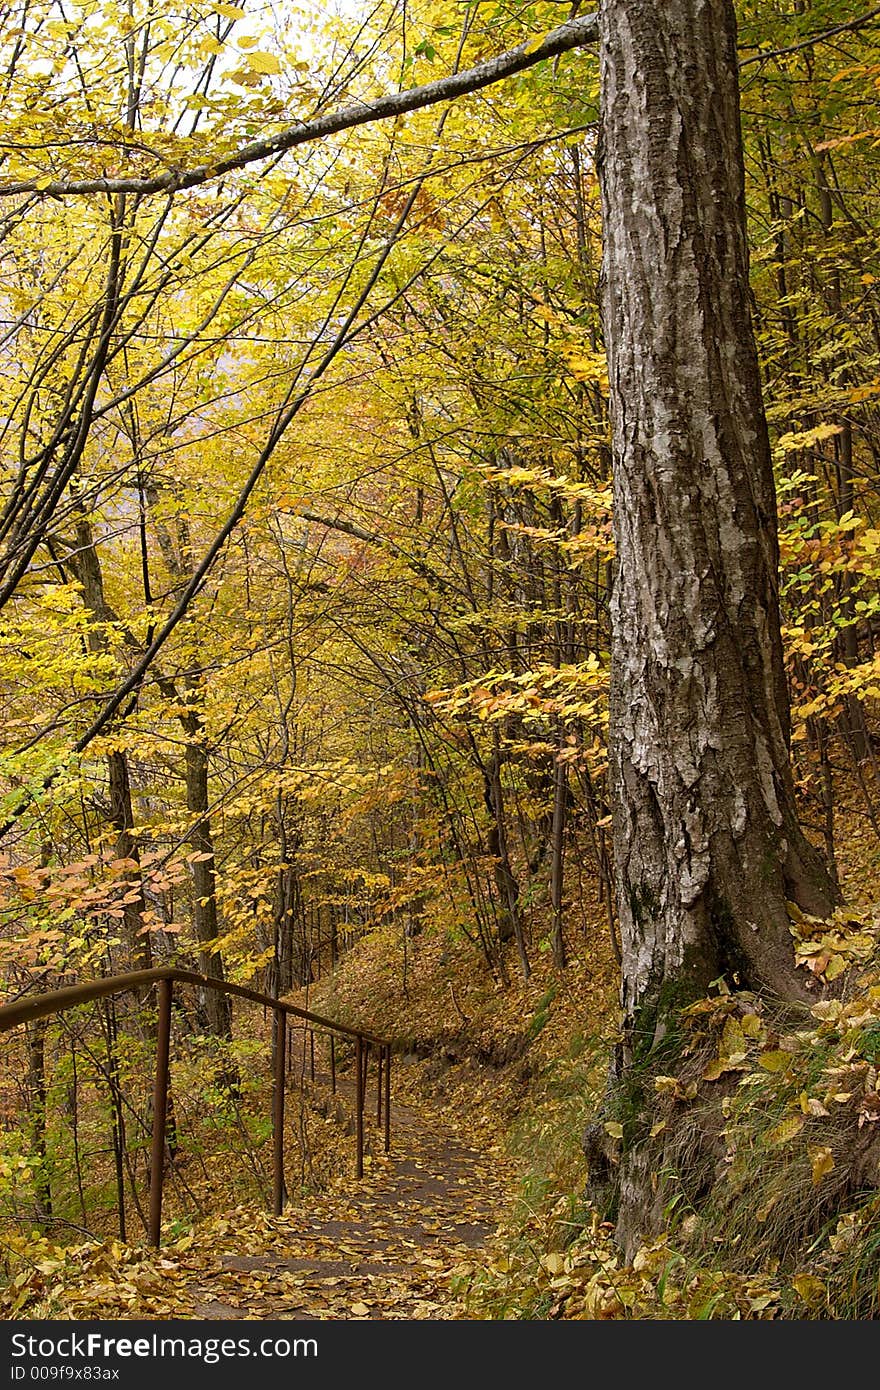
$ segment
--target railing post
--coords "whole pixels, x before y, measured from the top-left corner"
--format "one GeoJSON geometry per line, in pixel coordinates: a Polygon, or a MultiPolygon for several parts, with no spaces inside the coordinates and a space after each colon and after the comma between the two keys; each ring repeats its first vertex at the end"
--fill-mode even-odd
{"type": "Polygon", "coordinates": [[[284,1172],[284,1125],[285,1103],[286,1018],[285,1011],[279,1008],[275,1010],[275,1024],[273,1118],[273,1210],[275,1217],[282,1214],[285,1195],[284,1172]]]}
{"type": "Polygon", "coordinates": [[[157,983],[158,1001],[158,1017],[154,1084],[149,1211],[149,1241],[154,1248],[160,1246],[163,1185],[164,1176],[166,1123],[168,1098],[172,981],[164,977],[157,983]]]}
{"type": "Polygon", "coordinates": [[[356,1176],[359,1180],[363,1176],[364,1139],[363,1134],[364,1088],[363,1059],[363,1040],[359,1033],[356,1038],[355,1058],[356,1082],[356,1176]]]}
{"type": "MultiPolygon", "coordinates": [[[[303,1066],[299,1069],[301,1081],[305,1071],[305,1031],[309,1030],[310,1070],[314,1080],[314,1030],[316,1025],[329,1034],[331,1084],[335,1095],[337,1088],[334,1024],[330,1020],[298,1010],[243,987],[219,983],[190,971],[155,969],[109,977],[0,1006],[0,1032],[34,1020],[61,1013],[79,1003],[124,991],[157,986],[157,1020],[147,1232],[152,1247],[160,1246],[165,1159],[171,1132],[172,1160],[176,1149],[170,1087],[170,1040],[174,982],[213,988],[263,1004],[274,1015],[273,1172],[273,1207],[280,1216],[287,1195],[284,1180],[284,1130],[286,1063],[292,1063],[293,1031],[285,1022],[288,1011],[303,1021],[297,1025],[303,1029],[303,1066]]],[[[364,1115],[371,1042],[360,1033],[354,1033],[356,1085],[356,1174],[360,1180],[364,1173],[364,1115]]],[[[381,1131],[384,1118],[384,1151],[390,1151],[391,1044],[377,1040],[377,1126],[381,1131]]],[[[341,1031],[350,1037],[354,1030],[340,1025],[341,1031]]]]}

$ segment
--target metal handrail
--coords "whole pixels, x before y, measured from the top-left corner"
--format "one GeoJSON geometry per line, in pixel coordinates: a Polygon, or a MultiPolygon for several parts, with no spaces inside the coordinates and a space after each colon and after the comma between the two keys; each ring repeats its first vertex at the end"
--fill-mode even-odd
{"type": "Polygon", "coordinates": [[[252,989],[176,967],[163,967],[110,976],[19,1000],[0,1007],[0,1032],[65,1011],[79,1004],[117,993],[138,992],[156,984],[159,1004],[153,1098],[148,1236],[152,1246],[160,1245],[167,1112],[169,1091],[171,1010],[174,983],[189,984],[244,998],[273,1010],[275,1016],[273,1082],[273,1211],[277,1217],[283,1210],[285,1191],[283,1153],[286,1065],[286,1030],[287,1014],[311,1024],[312,1050],[312,1078],[314,1074],[313,1040],[315,1027],[329,1034],[331,1045],[331,1085],[335,1094],[336,1083],[334,1036],[338,1034],[354,1039],[356,1083],[356,1176],[362,1179],[364,1166],[363,1119],[370,1048],[377,1050],[377,1124],[382,1127],[384,1102],[384,1151],[390,1151],[390,1103],[391,1043],[369,1033],[337,1022],[252,989]]]}

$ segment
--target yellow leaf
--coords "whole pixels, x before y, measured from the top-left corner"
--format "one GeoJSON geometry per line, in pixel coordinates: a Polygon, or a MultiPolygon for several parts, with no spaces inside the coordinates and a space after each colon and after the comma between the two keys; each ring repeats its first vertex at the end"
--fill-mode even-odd
{"type": "Polygon", "coordinates": [[[279,74],[282,70],[280,61],[276,55],[259,51],[255,51],[247,54],[246,61],[248,68],[261,74],[279,74]]]}
{"type": "Polygon", "coordinates": [[[542,1257],[541,1263],[545,1270],[552,1275],[559,1275],[564,1271],[565,1265],[565,1259],[564,1255],[558,1252],[552,1252],[542,1257]]]}
{"type": "Polygon", "coordinates": [[[707,1065],[702,1074],[702,1079],[708,1081],[713,1081],[718,1079],[726,1069],[724,1060],[717,1058],[707,1065]]]}
{"type": "Polygon", "coordinates": [[[762,1312],[774,1302],[774,1294],[763,1294],[749,1299],[749,1305],[750,1311],[759,1313],[762,1312]]]}
{"type": "Polygon", "coordinates": [[[741,1025],[742,1031],[745,1036],[755,1039],[759,1038],[763,1032],[761,1021],[758,1015],[749,1013],[742,1018],[741,1025]]]}
{"type": "Polygon", "coordinates": [[[799,1134],[805,1124],[805,1118],[803,1114],[794,1114],[786,1117],[765,1135],[765,1143],[777,1145],[787,1142],[799,1134]]]}
{"type": "Polygon", "coordinates": [[[367,1305],[362,1302],[355,1302],[350,1306],[350,1310],[355,1316],[362,1317],[369,1315],[369,1309],[367,1305]]]}
{"type": "Polygon", "coordinates": [[[623,1127],[621,1123],[617,1122],[608,1122],[603,1126],[611,1138],[622,1139],[623,1137],[623,1127]]]}
{"type": "Polygon", "coordinates": [[[826,1295],[826,1288],[824,1283],[814,1276],[805,1273],[795,1276],[792,1280],[792,1287],[809,1306],[816,1306],[826,1295]]]}
{"type": "Polygon", "coordinates": [[[734,1019],[730,1017],[725,1022],[722,1035],[722,1051],[724,1055],[731,1058],[745,1053],[745,1043],[742,1029],[739,1023],[734,1019]]]}
{"type": "Polygon", "coordinates": [[[761,1054],[758,1060],[761,1067],[769,1072],[780,1072],[788,1068],[791,1062],[791,1056],[786,1052],[779,1050],[773,1050],[761,1054]]]}
{"type": "Polygon", "coordinates": [[[608,389],[607,361],[603,354],[589,354],[586,349],[570,349],[564,353],[567,369],[581,382],[594,382],[604,389],[608,389]]]}
{"type": "Polygon", "coordinates": [[[824,1146],[810,1150],[812,1169],[812,1180],[815,1185],[821,1182],[822,1178],[832,1171],[835,1165],[830,1147],[824,1146]]]}
{"type": "Polygon", "coordinates": [[[655,1137],[667,1128],[667,1124],[666,1120],[660,1120],[653,1125],[650,1131],[650,1137],[653,1138],[655,1137]]]}
{"type": "Polygon", "coordinates": [[[523,54],[531,54],[537,51],[542,45],[547,37],[547,33],[545,32],[527,42],[523,47],[523,54]]]}
{"type": "Polygon", "coordinates": [[[847,963],[843,957],[835,954],[831,956],[828,964],[825,969],[824,973],[827,980],[833,980],[842,973],[847,967],[847,963]]]}
{"type": "MultiPolygon", "coordinates": [[[[824,423],[816,426],[810,430],[785,434],[779,439],[778,446],[783,452],[790,452],[811,447],[815,444],[842,432],[844,426],[824,423]]],[[[860,524],[856,520],[855,525],[860,524]]],[[[852,516],[851,512],[846,515],[852,516]]]]}

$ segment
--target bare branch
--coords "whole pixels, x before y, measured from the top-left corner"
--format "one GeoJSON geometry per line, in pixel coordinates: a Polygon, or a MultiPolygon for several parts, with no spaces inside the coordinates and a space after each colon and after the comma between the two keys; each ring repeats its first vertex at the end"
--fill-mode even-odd
{"type": "Polygon", "coordinates": [[[877,7],[857,18],[815,32],[800,42],[778,49],[762,51],[748,58],[740,60],[740,68],[756,63],[763,63],[770,59],[801,51],[818,45],[836,36],[856,32],[880,19],[880,7],[877,7]]]}
{"type": "Polygon", "coordinates": [[[390,538],[375,532],[366,530],[358,525],[339,516],[333,517],[318,514],[311,511],[301,511],[296,514],[303,521],[342,533],[367,544],[384,550],[429,581],[436,590],[448,590],[450,586],[439,576],[435,570],[421,559],[408,554],[390,538]]]}

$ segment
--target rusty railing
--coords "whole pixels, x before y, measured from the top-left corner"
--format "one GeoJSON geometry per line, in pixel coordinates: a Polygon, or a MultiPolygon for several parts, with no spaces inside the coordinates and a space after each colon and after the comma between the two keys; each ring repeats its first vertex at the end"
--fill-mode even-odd
{"type": "Polygon", "coordinates": [[[333,1021],[252,989],[185,970],[169,967],[126,973],[20,999],[0,1008],[0,1032],[58,1013],[98,998],[129,992],[140,994],[155,985],[159,997],[152,1116],[148,1235],[151,1246],[160,1245],[170,1071],[170,1047],[173,991],[174,983],[195,985],[253,1001],[274,1012],[273,1049],[273,1214],[281,1215],[285,1197],[284,1162],[284,1128],[288,1014],[302,1021],[310,1034],[310,1071],[314,1081],[314,1034],[316,1029],[329,1035],[331,1089],[336,1092],[335,1037],[342,1036],[354,1039],[355,1079],[356,1176],[364,1177],[364,1116],[370,1052],[375,1049],[377,1060],[377,1125],[384,1128],[384,1149],[389,1152],[391,1140],[391,1044],[375,1036],[333,1021]]]}

